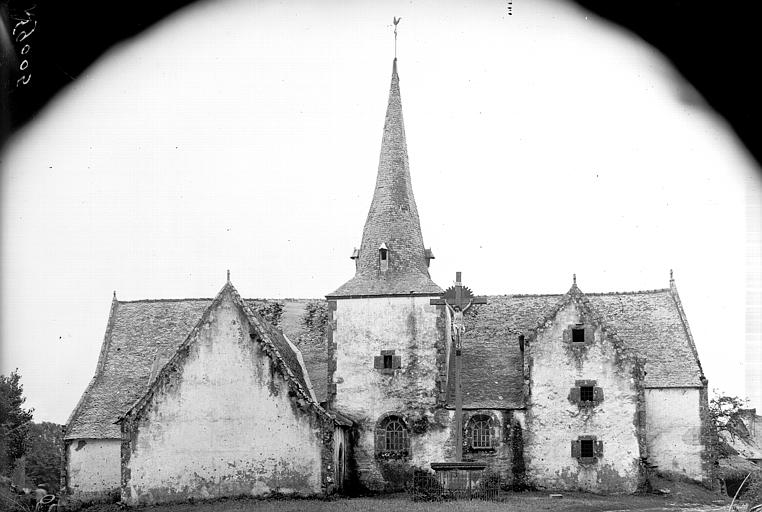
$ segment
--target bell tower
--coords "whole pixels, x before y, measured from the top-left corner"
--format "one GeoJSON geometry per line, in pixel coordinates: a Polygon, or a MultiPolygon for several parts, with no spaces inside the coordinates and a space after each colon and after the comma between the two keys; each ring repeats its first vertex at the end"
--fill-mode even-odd
{"type": "Polygon", "coordinates": [[[353,454],[361,484],[370,489],[394,489],[397,484],[387,466],[391,464],[423,465],[431,459],[432,453],[416,453],[416,434],[411,427],[418,422],[428,420],[445,395],[447,370],[445,361],[446,315],[430,300],[440,296],[444,291],[431,280],[428,269],[433,255],[424,245],[417,208],[412,188],[402,110],[396,57],[393,66],[375,188],[359,248],[354,250],[355,276],[328,295],[331,328],[328,333],[328,402],[330,407],[356,421],[359,435],[353,454]]]}

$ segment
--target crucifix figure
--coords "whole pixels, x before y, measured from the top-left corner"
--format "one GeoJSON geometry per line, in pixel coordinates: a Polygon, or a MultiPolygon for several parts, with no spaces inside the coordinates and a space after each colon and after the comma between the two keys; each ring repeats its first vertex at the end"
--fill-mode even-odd
{"type": "Polygon", "coordinates": [[[463,404],[461,384],[462,354],[462,339],[465,332],[464,313],[475,304],[486,304],[488,300],[484,297],[475,297],[471,290],[461,284],[461,272],[456,272],[456,284],[446,290],[440,299],[430,299],[431,305],[444,305],[452,315],[452,344],[454,345],[455,359],[455,412],[456,444],[456,462],[462,462],[463,436],[462,406],[463,404]]]}

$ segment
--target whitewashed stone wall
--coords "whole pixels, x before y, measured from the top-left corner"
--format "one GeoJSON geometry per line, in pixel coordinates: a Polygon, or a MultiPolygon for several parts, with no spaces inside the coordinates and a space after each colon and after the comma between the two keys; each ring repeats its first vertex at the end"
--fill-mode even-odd
{"type": "Polygon", "coordinates": [[[437,348],[444,355],[443,328],[436,323],[440,313],[430,302],[431,297],[381,297],[337,300],[333,318],[335,325],[332,341],[335,345],[335,370],[333,378],[337,390],[332,407],[358,422],[358,439],[353,451],[362,484],[374,489],[389,488],[389,483],[404,478],[405,466],[426,467],[430,462],[445,461],[445,442],[449,437],[451,414],[445,410],[434,416],[438,395],[437,377],[439,373],[437,348]],[[411,458],[403,463],[379,463],[375,458],[375,445],[374,432],[377,421],[384,413],[403,412],[411,432],[411,458]],[[394,350],[396,355],[401,357],[401,368],[389,376],[374,368],[374,357],[380,355],[382,350],[394,350]],[[412,432],[414,421],[419,425],[419,433],[412,432]]]}
{"type": "Polygon", "coordinates": [[[648,453],[650,462],[658,466],[658,471],[675,473],[700,482],[705,477],[702,467],[702,455],[705,449],[703,445],[700,412],[700,390],[696,388],[660,388],[656,389],[646,389],[645,397],[648,453]]]}
{"type": "Polygon", "coordinates": [[[130,505],[236,495],[263,495],[273,492],[307,495],[321,492],[321,429],[312,416],[295,406],[288,394],[288,386],[256,342],[250,339],[247,321],[227,295],[198,332],[185,359],[166,385],[160,387],[139,419],[133,424],[129,460],[125,461],[123,498],[130,505]]]}
{"type": "Polygon", "coordinates": [[[560,310],[555,319],[539,330],[537,337],[529,345],[531,381],[531,398],[526,416],[525,444],[524,449],[528,482],[540,488],[561,489],[578,489],[595,492],[634,492],[639,484],[640,474],[639,460],[640,454],[637,423],[638,389],[633,374],[634,362],[624,358],[612,342],[597,325],[593,340],[584,347],[570,347],[571,341],[564,341],[564,330],[577,323],[592,324],[592,319],[582,318],[579,304],[572,302],[560,310]],[[604,400],[594,408],[582,408],[569,400],[570,389],[575,387],[575,380],[595,380],[604,393],[604,400]],[[571,455],[571,442],[581,435],[593,435],[603,442],[603,456],[594,464],[583,464],[571,455]]]}
{"type": "Polygon", "coordinates": [[[113,494],[118,494],[121,486],[120,454],[121,450],[121,440],[107,439],[74,439],[67,445],[67,463],[68,483],[71,500],[82,502],[99,501],[107,499],[113,494]]]}

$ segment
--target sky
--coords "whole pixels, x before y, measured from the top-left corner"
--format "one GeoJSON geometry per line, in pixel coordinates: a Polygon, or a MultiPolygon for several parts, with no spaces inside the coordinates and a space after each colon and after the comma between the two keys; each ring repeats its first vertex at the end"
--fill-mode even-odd
{"type": "Polygon", "coordinates": [[[479,294],[566,293],[575,274],[584,293],[668,288],[672,269],[710,387],[743,396],[747,260],[749,251],[748,212],[760,189],[759,170],[728,126],[658,52],[634,36],[562,1],[259,2],[226,0],[199,4],[176,13],[140,36],[110,50],[11,140],[2,159],[2,277],[0,373],[18,368],[35,421],[65,422],[94,373],[114,290],[119,299],[213,297],[225,283],[226,269],[243,297],[322,298],[353,276],[352,249],[358,246],[373,192],[394,54],[393,16],[400,17],[397,57],[412,179],[425,243],[434,250],[431,278],[445,288],[461,270],[464,283],[479,294]]]}

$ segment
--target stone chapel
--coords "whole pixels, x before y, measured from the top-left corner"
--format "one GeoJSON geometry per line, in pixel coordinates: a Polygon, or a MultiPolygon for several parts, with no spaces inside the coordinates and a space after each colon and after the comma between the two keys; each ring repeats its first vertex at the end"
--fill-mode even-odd
{"type": "MultiPolygon", "coordinates": [[[[65,426],[63,488],[70,498],[82,502],[115,498],[132,505],[232,496],[280,494],[315,495],[359,489],[379,491],[402,490],[414,471],[431,471],[431,463],[452,460],[456,445],[452,316],[447,307],[430,303],[444,292],[430,277],[431,249],[425,248],[411,182],[396,59],[393,65],[376,185],[359,248],[352,253],[356,275],[321,300],[243,300],[229,279],[214,299],[118,300],[114,296],[96,372],[65,426]]],[[[707,383],[673,277],[665,289],[585,294],[574,282],[564,294],[490,296],[487,304],[475,305],[465,314],[466,338],[462,359],[462,450],[464,459],[485,463],[507,487],[630,493],[642,487],[649,471],[656,470],[711,485],[714,464],[708,414],[707,383]]]]}

